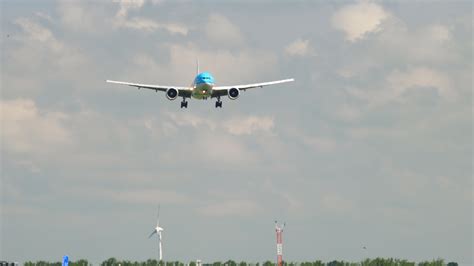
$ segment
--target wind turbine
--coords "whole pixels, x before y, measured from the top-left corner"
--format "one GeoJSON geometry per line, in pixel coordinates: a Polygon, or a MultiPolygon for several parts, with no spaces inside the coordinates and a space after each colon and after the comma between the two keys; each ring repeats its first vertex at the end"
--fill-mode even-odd
{"type": "Polygon", "coordinates": [[[159,235],[158,236],[159,250],[159,259],[161,262],[162,258],[162,231],[164,230],[163,228],[159,226],[159,220],[160,204],[158,208],[158,213],[157,224],[155,228],[151,234],[150,234],[149,238],[150,238],[155,234],[159,235]]]}

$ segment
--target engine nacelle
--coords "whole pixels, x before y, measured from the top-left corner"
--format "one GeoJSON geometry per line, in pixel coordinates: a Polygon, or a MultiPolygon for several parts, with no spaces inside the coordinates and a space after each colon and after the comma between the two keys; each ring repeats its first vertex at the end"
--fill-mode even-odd
{"type": "Polygon", "coordinates": [[[178,96],[178,90],[174,88],[170,88],[166,90],[166,95],[167,99],[171,100],[175,100],[178,96]]]}
{"type": "Polygon", "coordinates": [[[240,93],[240,90],[236,88],[232,88],[228,90],[228,97],[232,100],[234,100],[238,98],[240,93]]]}

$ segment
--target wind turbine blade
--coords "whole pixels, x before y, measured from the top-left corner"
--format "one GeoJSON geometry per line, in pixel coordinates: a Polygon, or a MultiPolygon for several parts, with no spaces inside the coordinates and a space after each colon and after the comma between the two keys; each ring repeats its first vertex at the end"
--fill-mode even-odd
{"type": "Polygon", "coordinates": [[[157,222],[157,227],[159,227],[159,219],[160,209],[160,205],[159,203],[158,209],[157,222]]]}
{"type": "Polygon", "coordinates": [[[154,230],[153,231],[149,236],[150,239],[154,234],[158,233],[157,232],[156,229],[154,230]]]}

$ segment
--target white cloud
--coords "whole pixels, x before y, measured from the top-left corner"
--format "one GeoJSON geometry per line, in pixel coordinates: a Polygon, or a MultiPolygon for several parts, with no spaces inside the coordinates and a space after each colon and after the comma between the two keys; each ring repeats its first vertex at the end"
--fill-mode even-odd
{"type": "Polygon", "coordinates": [[[295,128],[287,129],[288,132],[292,137],[311,149],[317,152],[333,152],[337,148],[337,144],[335,140],[331,137],[327,137],[316,134],[311,134],[313,135],[308,134],[302,130],[295,128]]]}
{"type": "Polygon", "coordinates": [[[34,59],[40,60],[40,58],[47,60],[47,62],[53,62],[62,67],[70,67],[82,64],[86,61],[86,57],[76,49],[57,39],[51,30],[30,19],[24,18],[19,18],[15,20],[15,24],[19,25],[22,29],[24,34],[19,36],[20,45],[13,52],[13,57],[16,59],[17,63],[21,63],[25,66],[31,65],[37,63],[34,59]],[[40,53],[39,55],[35,53],[40,53]]]}
{"type": "Polygon", "coordinates": [[[350,105],[346,103],[342,103],[336,110],[335,113],[337,117],[345,121],[355,121],[361,117],[361,111],[358,107],[350,105]]]}
{"type": "Polygon", "coordinates": [[[453,63],[462,60],[463,55],[461,55],[462,51],[457,46],[453,45],[451,29],[448,26],[440,24],[435,24],[419,27],[411,27],[393,16],[389,23],[384,24],[384,30],[381,34],[377,35],[375,48],[383,58],[385,62],[407,63],[428,64],[442,64],[453,63]],[[386,51],[392,51],[387,54],[386,51]]]}
{"type": "MultiPolygon", "coordinates": [[[[105,190],[101,189],[96,192],[96,197],[102,197],[107,198],[115,201],[136,204],[147,204],[156,205],[157,203],[168,204],[179,204],[188,203],[192,201],[185,195],[184,195],[172,190],[148,189],[129,189],[125,191],[119,191],[105,190]]],[[[82,197],[84,194],[83,189],[81,193],[82,197]]]]}
{"type": "Polygon", "coordinates": [[[232,135],[252,135],[260,133],[269,133],[273,130],[275,125],[273,117],[251,115],[244,117],[233,117],[227,120],[223,123],[220,123],[211,119],[190,113],[168,113],[166,114],[173,123],[177,126],[191,126],[195,128],[207,129],[212,131],[223,130],[232,135]]]}
{"type": "Polygon", "coordinates": [[[382,61],[385,74],[368,83],[373,83],[365,88],[361,86],[346,88],[347,93],[350,97],[348,102],[341,105],[336,112],[337,116],[347,121],[353,121],[363,116],[365,112],[375,107],[380,107],[392,102],[406,103],[423,93],[439,96],[441,100],[452,101],[459,100],[463,89],[462,83],[467,84],[463,71],[447,68],[446,65],[451,65],[462,61],[462,50],[453,42],[452,27],[447,24],[437,23],[415,27],[411,27],[401,20],[390,14],[390,19],[384,23],[384,30],[375,36],[369,47],[370,52],[355,52],[351,59],[344,62],[345,66],[339,68],[338,74],[349,80],[355,80],[366,79],[374,73],[380,71],[382,61]]]}
{"type": "Polygon", "coordinates": [[[346,39],[352,42],[362,39],[368,34],[380,30],[381,23],[390,16],[380,5],[367,1],[359,1],[358,3],[347,5],[338,10],[332,17],[331,22],[336,29],[341,30],[346,34],[346,39]]]}
{"type": "MultiPolygon", "coordinates": [[[[138,11],[147,3],[143,0],[119,0],[113,2],[118,4],[118,10],[112,18],[102,9],[98,9],[96,4],[93,5],[86,3],[75,1],[59,2],[58,9],[62,24],[69,29],[91,33],[97,33],[111,29],[127,29],[143,31],[150,33],[159,30],[165,30],[172,34],[187,35],[189,29],[185,26],[178,23],[163,23],[147,18],[136,15],[130,15],[131,11],[138,11]]],[[[152,4],[158,4],[153,1],[152,4]]]]}
{"type": "Polygon", "coordinates": [[[116,16],[119,17],[123,17],[123,18],[127,17],[129,10],[137,10],[141,8],[145,3],[145,0],[115,0],[114,2],[119,4],[120,8],[117,13],[116,16]]]}
{"type": "Polygon", "coordinates": [[[306,136],[303,138],[303,142],[313,148],[314,150],[322,152],[329,152],[334,151],[337,145],[335,141],[333,139],[315,136],[306,136]]]}
{"type": "Polygon", "coordinates": [[[250,116],[246,118],[237,118],[231,119],[225,122],[224,126],[228,132],[234,135],[249,135],[254,134],[258,132],[271,132],[274,127],[274,119],[271,117],[264,117],[250,116]]]}
{"type": "MultiPolygon", "coordinates": [[[[253,116],[230,118],[226,123],[221,123],[211,118],[207,118],[194,114],[183,113],[185,114],[167,113],[167,119],[172,129],[173,134],[183,131],[183,127],[192,127],[194,137],[191,145],[193,148],[189,150],[189,145],[181,146],[176,150],[188,150],[185,155],[191,158],[197,158],[193,161],[200,163],[200,151],[205,150],[207,154],[203,161],[212,161],[219,165],[239,165],[243,163],[250,165],[258,161],[257,155],[253,153],[241,138],[237,138],[236,135],[256,135],[260,133],[267,133],[271,131],[274,125],[273,118],[253,116]]],[[[174,158],[169,159],[174,160],[174,158]]]]}
{"type": "Polygon", "coordinates": [[[428,29],[429,31],[430,36],[435,40],[442,42],[448,41],[451,40],[452,37],[449,28],[443,25],[433,25],[428,29]]]}
{"type": "Polygon", "coordinates": [[[207,36],[209,40],[219,45],[224,45],[232,47],[242,45],[244,41],[244,38],[239,28],[234,24],[230,20],[223,16],[218,14],[213,14],[209,16],[209,18],[205,30],[207,36]]]}
{"type": "Polygon", "coordinates": [[[296,56],[300,56],[315,55],[315,53],[309,42],[309,40],[298,39],[288,45],[285,49],[285,52],[289,55],[296,56]]]}
{"type": "Polygon", "coordinates": [[[49,22],[53,22],[53,21],[52,17],[48,14],[41,12],[37,11],[39,12],[35,12],[35,14],[36,16],[49,22]]]}
{"type": "Polygon", "coordinates": [[[29,19],[24,18],[20,18],[15,21],[15,24],[19,25],[26,34],[31,40],[42,42],[49,42],[51,43],[51,47],[55,49],[59,49],[61,48],[61,44],[55,38],[50,30],[40,25],[40,24],[36,23],[29,19]]]}
{"type": "Polygon", "coordinates": [[[23,18],[18,18],[13,22],[21,29],[12,40],[15,45],[9,47],[8,53],[9,57],[5,57],[5,62],[9,67],[4,69],[2,83],[5,95],[9,97],[32,97],[48,88],[46,84],[50,84],[53,80],[57,82],[67,80],[72,87],[80,84],[84,77],[76,74],[80,72],[89,74],[91,71],[83,71],[88,69],[89,58],[77,47],[57,38],[51,30],[33,19],[23,18]]]}
{"type": "Polygon", "coordinates": [[[354,208],[355,207],[353,202],[336,193],[332,193],[334,194],[324,194],[321,199],[322,205],[322,206],[326,212],[327,211],[331,213],[340,214],[346,214],[351,212],[354,208]]]}
{"type": "Polygon", "coordinates": [[[95,5],[89,5],[83,2],[77,1],[59,1],[57,8],[62,26],[75,31],[91,33],[96,33],[104,29],[105,20],[106,14],[99,12],[102,10],[95,5]]]}
{"type": "Polygon", "coordinates": [[[206,216],[219,216],[217,217],[223,216],[227,217],[232,216],[232,217],[239,216],[249,216],[253,215],[258,212],[261,211],[261,207],[257,203],[247,199],[237,199],[233,200],[227,200],[205,206],[197,209],[198,212],[206,216]]]}
{"type": "Polygon", "coordinates": [[[30,206],[32,205],[26,206],[19,204],[10,204],[4,203],[6,204],[2,204],[2,208],[0,211],[3,217],[22,216],[30,217],[33,216],[39,217],[42,213],[42,211],[37,208],[30,206]]]}
{"type": "MultiPolygon", "coordinates": [[[[144,130],[151,138],[155,145],[159,145],[172,139],[178,138],[182,138],[184,134],[192,136],[184,142],[180,141],[174,145],[173,152],[165,152],[160,154],[160,162],[170,165],[175,165],[180,162],[175,159],[185,154],[185,158],[193,158],[188,164],[207,164],[209,161],[222,166],[254,165],[259,161],[261,154],[255,153],[251,147],[246,143],[245,139],[237,137],[243,135],[248,135],[257,136],[264,133],[266,137],[272,130],[274,125],[273,118],[255,116],[239,117],[230,117],[228,121],[222,123],[220,116],[216,119],[192,113],[163,112],[159,117],[145,117],[141,119],[135,119],[136,123],[139,127],[135,130],[144,130]],[[205,151],[206,156],[202,157],[202,151],[205,151]]],[[[121,141],[122,144],[134,139],[137,132],[130,132],[131,136],[121,141]]],[[[266,144],[266,138],[254,139],[262,145],[266,144]]],[[[114,132],[120,130],[113,128],[114,132]]],[[[129,124],[126,128],[130,128],[129,124]]]]}
{"type": "MultiPolygon", "coordinates": [[[[1,102],[2,141],[6,151],[23,154],[21,163],[23,168],[39,169],[50,167],[52,162],[73,168],[82,166],[95,167],[127,163],[141,165],[143,161],[138,158],[133,160],[122,154],[136,152],[138,148],[142,146],[144,140],[149,145],[159,145],[187,136],[193,136],[185,142],[178,141],[170,151],[164,152],[149,160],[155,160],[172,167],[178,166],[182,162],[175,160],[183,154],[192,159],[191,165],[211,162],[223,166],[229,165],[237,166],[243,163],[248,166],[259,162],[259,155],[254,152],[242,138],[238,138],[234,134],[257,134],[270,130],[273,126],[273,119],[254,117],[231,119],[237,124],[235,128],[201,116],[191,113],[165,113],[157,118],[145,117],[119,121],[113,117],[95,112],[85,111],[69,114],[40,110],[33,101],[21,99],[1,102]],[[74,164],[64,155],[69,154],[73,149],[75,154],[74,164]],[[263,125],[256,125],[256,121],[262,121],[263,125]],[[206,156],[202,157],[202,151],[206,151],[206,156]],[[47,158],[42,155],[49,154],[47,158]],[[114,152],[111,153],[110,146],[114,152]]],[[[113,179],[120,179],[114,175],[113,179]]]]}
{"type": "Polygon", "coordinates": [[[294,195],[291,194],[286,191],[284,191],[279,194],[278,195],[282,197],[285,200],[288,207],[288,211],[294,214],[296,213],[301,214],[305,212],[305,204],[299,198],[298,200],[298,196],[294,195]]]}
{"type": "Polygon", "coordinates": [[[417,67],[415,68],[411,68],[405,71],[396,70],[389,74],[387,81],[392,93],[387,95],[387,97],[396,98],[402,97],[404,93],[409,90],[419,88],[435,88],[437,91],[439,96],[448,100],[452,100],[455,98],[456,94],[452,87],[450,79],[442,72],[426,67],[417,67]]]}
{"type": "MultiPolygon", "coordinates": [[[[257,156],[246,144],[243,140],[228,135],[220,134],[217,131],[215,135],[198,135],[193,144],[193,150],[187,153],[188,158],[195,158],[196,163],[202,163],[213,162],[213,164],[223,166],[229,166],[237,168],[242,165],[253,166],[259,161],[257,156]],[[204,150],[206,155],[203,159],[201,156],[204,150]]],[[[184,147],[183,150],[189,150],[189,148],[184,147]]]]}
{"type": "Polygon", "coordinates": [[[160,29],[163,29],[167,31],[172,34],[176,34],[187,35],[188,31],[188,28],[182,25],[176,24],[159,23],[155,21],[150,19],[137,17],[134,17],[129,19],[119,19],[115,21],[115,26],[121,28],[125,28],[144,31],[149,32],[153,32],[160,29]]]}
{"type": "Polygon", "coordinates": [[[426,67],[413,67],[403,71],[399,70],[395,70],[388,74],[381,89],[363,89],[353,88],[348,90],[349,94],[357,98],[367,101],[370,106],[377,106],[385,104],[389,102],[396,101],[402,102],[407,100],[407,93],[420,88],[432,88],[436,90],[439,97],[449,101],[455,100],[457,97],[457,91],[453,88],[451,79],[444,73],[434,69],[426,67]]]}
{"type": "MultiPolygon", "coordinates": [[[[9,153],[12,160],[18,166],[31,172],[40,172],[44,169],[55,167],[59,164],[70,169],[78,169],[85,165],[92,167],[121,164],[125,162],[131,162],[130,158],[122,156],[122,153],[110,153],[109,145],[114,146],[114,151],[131,151],[130,146],[137,143],[138,126],[132,121],[119,122],[111,117],[93,112],[83,111],[71,114],[63,112],[51,111],[39,108],[33,100],[27,99],[17,99],[0,101],[1,113],[1,128],[2,150],[9,153]],[[71,151],[74,151],[74,160],[70,160],[71,151]],[[115,145],[119,142],[123,145],[115,145]]],[[[74,178],[74,175],[68,176],[62,178],[74,178]]]]}
{"type": "Polygon", "coordinates": [[[276,71],[277,63],[277,57],[272,53],[267,51],[253,50],[241,50],[236,53],[232,53],[226,50],[211,50],[201,49],[192,43],[186,45],[178,44],[169,44],[170,61],[158,64],[154,59],[154,56],[146,54],[138,54],[134,57],[133,62],[128,69],[124,70],[129,79],[141,80],[148,82],[156,82],[156,80],[161,80],[160,82],[185,86],[192,80],[183,81],[183,72],[191,77],[195,72],[195,59],[199,58],[201,71],[210,71],[216,79],[216,84],[221,85],[227,85],[256,82],[261,80],[267,76],[274,76],[276,71]]]}
{"type": "Polygon", "coordinates": [[[6,149],[14,152],[23,153],[28,153],[47,154],[56,150],[63,146],[71,144],[70,133],[63,125],[63,121],[69,118],[66,114],[57,112],[41,112],[37,107],[34,101],[27,99],[20,99],[16,100],[4,100],[0,102],[2,131],[1,129],[2,143],[6,149]]]}
{"type": "Polygon", "coordinates": [[[172,34],[188,35],[188,29],[186,26],[175,23],[161,23],[154,20],[142,17],[137,16],[131,17],[129,15],[129,11],[134,10],[139,10],[145,5],[145,0],[119,0],[118,2],[120,7],[115,16],[112,23],[117,28],[124,28],[143,31],[148,32],[153,32],[157,30],[165,30],[172,34]]]}

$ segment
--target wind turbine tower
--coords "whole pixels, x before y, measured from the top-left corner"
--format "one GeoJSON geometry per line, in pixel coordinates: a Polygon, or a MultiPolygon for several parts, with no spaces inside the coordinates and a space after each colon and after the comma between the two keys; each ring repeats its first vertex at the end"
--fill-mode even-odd
{"type": "Polygon", "coordinates": [[[157,234],[158,238],[159,250],[159,261],[162,261],[163,254],[162,251],[162,231],[164,230],[163,228],[159,226],[159,220],[160,206],[159,204],[158,211],[157,224],[155,228],[151,234],[150,234],[149,238],[150,238],[155,234],[157,234]]]}
{"type": "Polygon", "coordinates": [[[282,266],[283,261],[282,257],[283,253],[282,244],[283,246],[282,236],[283,228],[285,227],[285,223],[279,225],[276,220],[275,222],[275,226],[277,242],[277,266],[282,266]]]}

